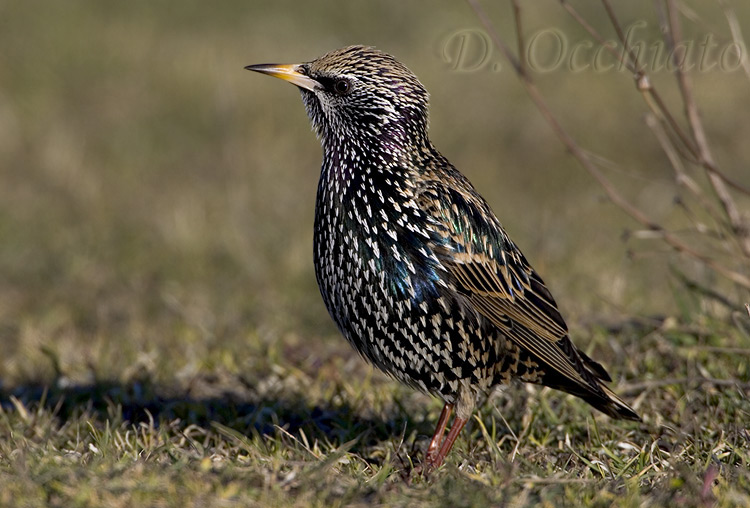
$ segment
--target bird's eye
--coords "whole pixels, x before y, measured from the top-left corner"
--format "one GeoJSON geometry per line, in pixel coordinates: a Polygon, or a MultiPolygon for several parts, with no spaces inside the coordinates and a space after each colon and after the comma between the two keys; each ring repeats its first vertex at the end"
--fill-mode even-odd
{"type": "Polygon", "coordinates": [[[345,79],[340,79],[335,81],[333,87],[336,93],[340,95],[344,95],[348,93],[351,89],[351,85],[349,81],[345,79]]]}

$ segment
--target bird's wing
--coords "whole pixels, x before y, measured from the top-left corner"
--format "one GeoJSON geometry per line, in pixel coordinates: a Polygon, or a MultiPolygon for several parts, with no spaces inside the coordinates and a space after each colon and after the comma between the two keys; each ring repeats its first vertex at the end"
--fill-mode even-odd
{"type": "Polygon", "coordinates": [[[435,251],[442,264],[449,272],[457,289],[467,297],[477,311],[506,333],[517,345],[531,353],[574,383],[591,388],[600,388],[596,378],[609,380],[607,373],[600,365],[581,355],[569,339],[567,327],[552,296],[539,276],[533,269],[515,244],[510,240],[486,202],[475,192],[468,181],[457,173],[451,186],[437,180],[424,187],[419,194],[420,206],[431,215],[437,229],[442,231],[443,242],[435,246],[435,251]]]}

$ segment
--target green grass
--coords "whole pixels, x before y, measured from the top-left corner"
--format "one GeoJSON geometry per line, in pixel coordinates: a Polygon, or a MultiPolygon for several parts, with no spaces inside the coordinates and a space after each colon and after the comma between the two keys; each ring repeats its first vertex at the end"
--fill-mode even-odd
{"type": "MultiPolygon", "coordinates": [[[[590,330],[597,358],[623,358],[619,388],[643,415],[644,424],[624,423],[593,414],[585,403],[549,390],[513,386],[484,405],[458,442],[446,465],[427,480],[409,475],[414,462],[421,457],[439,413],[440,403],[400,386],[369,370],[364,376],[360,359],[337,339],[304,345],[299,339],[287,345],[297,350],[291,359],[272,346],[240,348],[232,354],[210,353],[188,373],[175,372],[170,383],[161,384],[158,362],[143,357],[109,380],[92,375],[88,383],[73,384],[63,373],[43,384],[20,384],[4,391],[0,416],[0,502],[6,505],[111,506],[155,506],[330,505],[475,506],[515,504],[622,505],[736,506],[750,502],[750,455],[748,448],[750,365],[746,336],[736,333],[721,337],[696,331],[633,329],[618,333],[617,343],[605,329],[590,330]]],[[[186,361],[179,352],[163,364],[168,369],[186,361]]],[[[49,352],[50,362],[60,362],[55,352],[49,352]]]]}
{"type": "MultiPolygon", "coordinates": [[[[743,309],[724,309],[683,287],[669,272],[677,266],[734,302],[748,299],[653,243],[633,240],[628,222],[562,149],[509,72],[455,73],[440,55],[447,34],[479,25],[465,4],[445,1],[428,16],[418,2],[349,3],[249,2],[159,4],[139,0],[118,6],[80,0],[62,3],[4,2],[0,13],[0,506],[534,506],[750,505],[750,323],[743,309]],[[374,44],[395,54],[415,70],[432,94],[432,133],[437,146],[472,179],[550,286],[569,321],[575,342],[608,367],[616,389],[644,416],[644,424],[616,422],[595,414],[585,403],[549,390],[515,386],[491,397],[461,436],[445,466],[427,480],[408,475],[423,454],[442,404],[390,380],[366,366],[339,335],[323,308],[311,268],[312,214],[320,152],[296,92],[287,85],[243,71],[245,64],[312,58],[332,48],[355,42],[374,44]]],[[[587,147],[618,163],[609,175],[640,207],[677,229],[682,222],[670,168],[643,124],[644,107],[627,78],[602,73],[540,75],[540,87],[573,134],[587,147]]],[[[746,78],[740,73],[696,75],[696,92],[716,156],[728,173],[747,185],[748,136],[746,78]]],[[[576,33],[554,10],[528,7],[530,31],[554,25],[576,33]]],[[[721,16],[685,26],[688,33],[721,29],[721,16]]],[[[505,35],[510,27],[500,6],[489,10],[505,35]]]]}

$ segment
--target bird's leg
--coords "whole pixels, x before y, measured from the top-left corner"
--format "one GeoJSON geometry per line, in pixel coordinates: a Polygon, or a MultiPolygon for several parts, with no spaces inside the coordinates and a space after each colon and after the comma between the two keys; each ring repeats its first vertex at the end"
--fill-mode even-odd
{"type": "Polygon", "coordinates": [[[463,384],[459,390],[458,396],[454,404],[446,404],[441,415],[435,434],[428,450],[425,462],[427,472],[440,466],[453,446],[458,436],[472,414],[475,406],[475,394],[469,385],[463,384]],[[451,426],[449,433],[439,446],[436,454],[433,446],[437,446],[437,442],[441,440],[450,414],[455,406],[456,415],[451,426]]]}
{"type": "Polygon", "coordinates": [[[447,425],[448,420],[453,410],[453,404],[446,403],[443,408],[435,431],[426,453],[425,462],[429,465],[433,464],[437,454],[441,446],[442,439],[447,425]]]}
{"type": "Polygon", "coordinates": [[[430,466],[437,469],[443,462],[445,458],[451,449],[456,439],[468,420],[467,418],[462,418],[457,415],[454,419],[449,432],[442,444],[436,458],[434,460],[430,466]]]}

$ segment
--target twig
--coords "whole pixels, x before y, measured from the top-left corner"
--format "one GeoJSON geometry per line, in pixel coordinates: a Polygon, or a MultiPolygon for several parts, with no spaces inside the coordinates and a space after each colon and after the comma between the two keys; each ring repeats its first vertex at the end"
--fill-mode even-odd
{"type": "Polygon", "coordinates": [[[737,302],[733,302],[721,293],[692,279],[676,268],[672,268],[672,272],[687,289],[705,297],[705,298],[719,303],[728,309],[733,310],[737,309],[737,302]]]}
{"type": "MultiPolygon", "coordinates": [[[[633,73],[637,89],[642,93],[644,100],[657,117],[666,122],[685,147],[696,157],[697,151],[688,137],[672,115],[648,76],[644,69],[636,67],[637,58],[635,64],[625,58],[626,52],[618,53],[609,45],[601,34],[597,31],[565,0],[560,0],[562,6],[586,31],[633,73]]],[[[619,24],[615,20],[614,24],[622,42],[625,47],[627,42],[619,24]]],[[[610,6],[609,12],[612,19],[616,19],[610,6]]]]}
{"type": "Polygon", "coordinates": [[[625,58],[625,53],[618,53],[612,45],[607,43],[603,36],[598,32],[565,0],[559,0],[564,9],[599,43],[601,47],[605,49],[612,55],[622,64],[626,66],[633,74],[636,74],[638,70],[632,66],[631,62],[625,58]]]}
{"type": "Polygon", "coordinates": [[[636,74],[642,73],[642,69],[638,61],[638,56],[635,51],[628,47],[628,42],[613,9],[608,0],[602,0],[603,5],[618,36],[623,45],[623,55],[627,54],[630,60],[632,67],[630,67],[634,72],[636,74]]]}
{"type": "Polygon", "coordinates": [[[697,201],[701,208],[714,223],[714,229],[709,230],[706,226],[701,223],[682,199],[678,198],[677,204],[681,207],[692,223],[697,232],[708,235],[716,239],[721,239],[722,230],[731,231],[731,225],[726,222],[723,215],[717,209],[715,203],[707,198],[699,184],[686,172],[681,158],[672,140],[663,129],[662,123],[656,120],[652,114],[647,114],[645,120],[670,162],[675,174],[675,181],[679,187],[686,188],[697,201]]]}
{"type": "MultiPolygon", "coordinates": [[[[587,22],[566,0],[559,0],[562,6],[598,43],[634,74],[637,89],[642,92],[644,99],[652,110],[661,120],[666,121],[685,147],[690,151],[691,156],[683,155],[686,159],[691,159],[699,164],[697,149],[676,121],[669,110],[643,68],[639,66],[634,51],[627,52],[627,41],[613,10],[608,2],[604,4],[614,24],[617,33],[626,50],[621,53],[617,52],[592,25],[587,22]],[[631,62],[625,58],[626,52],[635,62],[631,62]]],[[[750,188],[744,186],[733,180],[713,166],[712,170],[718,174],[725,183],[736,190],[750,196],[750,188]]],[[[662,23],[663,27],[667,23],[662,23]]]]}
{"type": "MultiPolygon", "coordinates": [[[[660,233],[664,241],[674,249],[698,260],[735,283],[744,287],[750,289],[750,278],[740,273],[723,266],[707,256],[700,253],[655,222],[621,195],[592,161],[588,155],[575,141],[560,124],[547,105],[538,89],[528,73],[524,74],[522,66],[502,39],[477,0],[467,0],[497,48],[504,54],[515,70],[530,97],[555,133],[571,153],[594,178],[603,189],[612,202],[635,220],[647,228],[660,233]]],[[[523,27],[518,26],[516,31],[521,32],[523,27]]],[[[516,19],[520,21],[520,14],[516,19]]],[[[656,98],[659,96],[651,94],[656,98]]]]}
{"type": "Polygon", "coordinates": [[[750,235],[724,181],[717,170],[698,111],[692,91],[692,83],[680,64],[679,57],[676,53],[675,49],[682,40],[682,31],[676,6],[674,0],[665,0],[667,9],[668,27],[667,38],[672,49],[671,53],[675,61],[675,73],[683,99],[686,114],[698,152],[699,159],[706,170],[708,174],[709,181],[728,218],[734,232],[740,241],[740,246],[745,256],[750,257],[750,235]]]}
{"type": "Polygon", "coordinates": [[[526,54],[521,19],[521,8],[517,0],[512,0],[512,4],[516,29],[518,58],[519,68],[518,72],[523,79],[527,79],[528,69],[526,58],[526,54]]]}
{"type": "Polygon", "coordinates": [[[732,310],[736,309],[736,302],[733,302],[717,291],[711,288],[707,287],[692,279],[678,269],[674,268],[672,271],[686,288],[698,294],[702,295],[706,298],[715,301],[732,310]]]}
{"type": "Polygon", "coordinates": [[[718,215],[714,204],[706,199],[702,190],[698,183],[686,173],[682,160],[671,140],[663,129],[661,123],[655,120],[654,115],[648,114],[645,119],[647,126],[649,126],[670,162],[675,174],[675,180],[679,186],[687,188],[699,202],[713,220],[721,224],[722,222],[718,215]]]}
{"type": "Polygon", "coordinates": [[[477,0],[467,0],[473,10],[487,30],[493,40],[494,45],[498,48],[514,69],[517,75],[524,79],[526,75],[521,67],[520,63],[507,45],[500,38],[493,34],[494,30],[491,30],[492,25],[488,17],[479,4],[477,0]]]}

